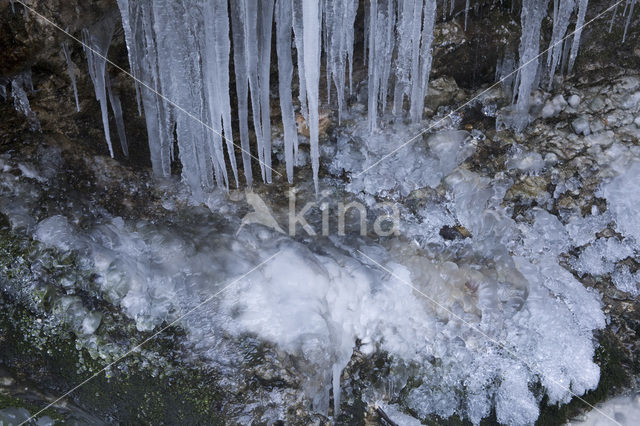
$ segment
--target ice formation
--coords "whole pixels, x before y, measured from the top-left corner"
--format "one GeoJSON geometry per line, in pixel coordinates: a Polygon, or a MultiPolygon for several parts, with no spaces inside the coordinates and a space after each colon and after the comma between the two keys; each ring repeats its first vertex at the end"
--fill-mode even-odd
{"type": "Polygon", "coordinates": [[[618,396],[597,406],[598,411],[594,410],[588,413],[575,421],[568,422],[566,426],[606,426],[613,423],[601,414],[603,413],[608,417],[614,420],[622,426],[634,426],[640,418],[640,395],[636,394],[627,396],[618,396]]]}
{"type": "Polygon", "coordinates": [[[588,0],[578,0],[578,11],[576,23],[576,27],[575,32],[573,36],[569,58],[568,69],[566,70],[570,73],[572,71],[575,60],[577,56],[580,41],[582,30],[585,20],[586,12],[588,5],[588,0]]]}
{"type": "Polygon", "coordinates": [[[519,82],[517,94],[517,102],[515,106],[515,112],[512,124],[516,130],[521,131],[529,124],[530,117],[529,114],[530,96],[536,77],[538,69],[538,60],[541,23],[546,14],[549,0],[523,0],[521,13],[522,31],[519,52],[519,65],[518,78],[519,82]]]}
{"type": "Polygon", "coordinates": [[[623,36],[622,43],[626,42],[626,37],[629,25],[633,15],[634,5],[635,7],[636,0],[627,0],[625,7],[625,9],[629,9],[627,13],[628,13],[623,36]]]}
{"type": "MultiPolygon", "coordinates": [[[[151,330],[182,315],[233,282],[233,286],[181,322],[194,353],[206,357],[215,365],[231,369],[240,355],[228,348],[222,336],[244,337],[248,332],[277,345],[305,379],[301,388],[317,412],[328,413],[332,392],[335,414],[341,401],[341,373],[351,358],[357,340],[363,354],[385,351],[393,358],[388,388],[405,389],[403,408],[420,416],[457,414],[477,424],[495,408],[500,423],[527,424],[535,422],[542,393],[533,391],[540,384],[552,403],[569,401],[573,393],[581,394],[597,385],[600,373],[593,361],[592,331],[605,325],[598,294],[585,288],[558,263],[558,256],[576,245],[595,240],[601,223],[608,223],[607,217],[597,216],[566,225],[544,210],[534,208],[530,222],[516,223],[501,204],[511,181],[492,180],[457,166],[474,150],[474,140],[467,132],[445,129],[430,137],[421,156],[411,150],[397,152],[397,164],[412,164],[406,180],[419,187],[439,187],[446,193],[443,201],[406,214],[399,236],[382,243],[363,238],[333,237],[307,244],[259,225],[240,227],[243,203],[229,201],[220,190],[210,194],[206,203],[216,214],[189,207],[178,213],[173,206],[182,202],[177,195],[165,194],[168,221],[128,220],[109,216],[100,209],[74,205],[37,222],[27,212],[41,200],[39,186],[55,180],[55,155],[42,155],[47,164],[17,164],[8,157],[0,158],[0,209],[15,227],[23,229],[43,245],[78,254],[85,265],[97,274],[98,289],[109,302],[119,305],[135,322],[139,330],[151,330]],[[458,222],[474,236],[449,245],[434,237],[432,231],[458,222]],[[437,179],[420,173],[419,158],[427,158],[437,179]],[[235,281],[267,258],[267,262],[245,278],[235,281]]],[[[70,297],[61,301],[58,312],[80,333],[92,334],[101,320],[70,297]]],[[[367,145],[335,158],[335,173],[359,171],[363,156],[382,156],[386,151],[373,151],[386,137],[375,134],[367,145]]],[[[634,214],[614,191],[615,179],[601,187],[614,215],[634,214]]],[[[403,180],[395,174],[401,171],[393,161],[377,169],[377,182],[403,180]]],[[[359,182],[346,189],[371,196],[378,195],[378,187],[359,182]]],[[[371,390],[370,403],[386,398],[385,390],[371,390]]],[[[386,195],[415,188],[388,188],[386,195]]],[[[367,123],[362,122],[357,134],[368,134],[367,123]]],[[[639,173],[636,166],[630,168],[632,177],[639,173]]],[[[624,228],[625,234],[635,234],[636,230],[624,228]]]]}
{"type": "Polygon", "coordinates": [[[63,52],[67,65],[69,76],[71,81],[75,99],[76,109],[79,113],[80,110],[76,80],[75,73],[74,65],[71,59],[68,44],[67,42],[62,42],[62,48],[63,52]]]}
{"type": "Polygon", "coordinates": [[[100,104],[104,132],[110,155],[114,158],[114,152],[111,139],[109,126],[108,113],[107,82],[108,77],[106,67],[106,58],[113,34],[115,22],[111,19],[106,19],[96,24],[92,29],[83,29],[83,41],[88,63],[89,74],[93,83],[96,97],[100,104]]]}
{"type": "Polygon", "coordinates": [[[575,0],[554,0],[553,19],[553,28],[552,35],[547,56],[547,67],[549,68],[548,87],[550,89],[553,83],[554,76],[559,65],[562,53],[563,44],[562,41],[569,25],[571,16],[575,7],[575,0]]]}
{"type": "Polygon", "coordinates": [[[14,108],[18,111],[25,115],[32,131],[41,131],[41,127],[38,119],[34,111],[32,110],[28,99],[27,92],[33,92],[34,90],[31,75],[31,71],[27,70],[19,74],[11,79],[11,95],[13,99],[14,108]]]}
{"type": "MultiPolygon", "coordinates": [[[[241,154],[246,185],[253,183],[251,163],[257,159],[264,183],[273,181],[270,73],[272,27],[275,20],[278,90],[284,137],[284,156],[287,178],[291,183],[298,150],[298,137],[294,126],[296,109],[309,129],[310,156],[314,179],[317,188],[320,152],[319,124],[321,61],[324,57],[327,103],[335,103],[339,122],[343,118],[347,105],[346,96],[353,88],[354,28],[360,2],[353,0],[326,0],[315,2],[296,0],[243,0],[231,2],[229,11],[224,1],[214,0],[204,3],[193,0],[166,2],[118,0],[128,49],[131,69],[146,117],[152,163],[156,175],[169,176],[174,150],[174,142],[178,144],[184,180],[197,192],[211,190],[214,186],[229,187],[228,164],[233,174],[233,180],[238,184],[236,155],[241,154]],[[239,144],[234,142],[232,133],[229,76],[231,49],[233,57],[239,126],[239,144]],[[249,105],[251,110],[256,146],[251,148],[249,130],[249,105]],[[294,76],[297,80],[297,102],[293,103],[294,76]]],[[[397,116],[408,114],[414,123],[422,122],[432,60],[431,54],[437,5],[436,0],[375,0],[367,3],[364,10],[365,30],[364,42],[368,89],[368,130],[373,133],[383,124],[387,113],[397,116]]],[[[537,83],[540,30],[549,0],[524,0],[521,12],[522,30],[514,113],[499,122],[522,131],[529,121],[529,96],[537,83]]],[[[568,71],[574,64],[588,0],[554,0],[554,25],[547,65],[550,85],[558,70],[566,70],[562,57],[568,61],[568,71]],[[577,7],[576,28],[569,53],[566,44],[562,42],[577,7]]],[[[455,1],[442,3],[443,14],[455,12],[455,1]]],[[[467,0],[464,6],[465,26],[469,10],[474,6],[467,0]]]]}

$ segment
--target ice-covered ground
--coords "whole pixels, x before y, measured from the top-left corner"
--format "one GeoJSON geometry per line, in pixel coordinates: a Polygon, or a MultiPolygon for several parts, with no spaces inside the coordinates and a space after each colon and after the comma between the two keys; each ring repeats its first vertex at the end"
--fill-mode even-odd
{"type": "MultiPolygon", "coordinates": [[[[388,389],[404,389],[403,406],[421,417],[434,414],[446,417],[458,413],[477,423],[495,407],[499,422],[524,425],[537,419],[541,393],[532,391],[539,382],[552,402],[566,402],[598,384],[599,370],[593,361],[594,349],[593,331],[606,325],[598,293],[583,286],[557,262],[559,254],[596,239],[595,234],[608,222],[597,212],[585,218],[573,218],[564,225],[558,218],[539,208],[530,210],[528,221],[515,222],[502,205],[503,196],[512,183],[507,179],[490,179],[456,166],[473,152],[474,139],[466,132],[445,130],[396,153],[393,160],[367,173],[379,181],[354,179],[346,188],[372,203],[375,195],[406,196],[412,189],[429,186],[442,192],[419,209],[401,207],[400,235],[377,239],[352,235],[323,238],[294,238],[257,224],[240,227],[241,213],[247,211],[244,199],[233,201],[223,193],[214,193],[206,200],[209,210],[197,206],[177,208],[189,201],[183,195],[168,192],[164,200],[167,221],[126,220],[95,211],[89,213],[73,206],[36,223],[29,214],[39,195],[39,186],[53,183],[56,155],[48,155],[46,164],[16,164],[6,155],[0,165],[1,208],[16,228],[21,228],[43,244],[78,253],[97,273],[104,298],[118,305],[135,320],[139,330],[150,330],[178,318],[214,295],[219,295],[182,320],[194,354],[207,357],[218,366],[233,365],[238,355],[226,348],[222,334],[241,337],[248,332],[274,344],[296,360],[296,367],[308,378],[303,389],[317,411],[327,413],[332,389],[335,402],[339,401],[341,372],[347,364],[358,341],[360,352],[388,351],[394,362],[388,389]],[[472,237],[448,242],[438,236],[439,228],[458,224],[467,229],[472,237]],[[400,188],[384,187],[382,182],[401,182],[400,188]]],[[[638,236],[637,221],[630,218],[639,201],[624,194],[639,177],[635,162],[624,173],[600,187],[624,238],[634,239],[638,236]]],[[[599,239],[581,254],[578,262],[594,274],[635,250],[635,244],[599,239]],[[603,256],[600,263],[589,260],[596,255],[603,256]]],[[[358,152],[340,150],[331,167],[356,172],[381,155],[374,137],[365,145],[349,142],[358,152]]],[[[66,315],[75,321],[78,333],[91,334],[100,322],[94,313],[79,309],[66,315]]],[[[387,390],[369,389],[364,397],[372,403],[388,396],[387,390]]],[[[286,207],[267,199],[277,218],[286,207]]],[[[71,300],[59,309],[74,310],[78,305],[71,300]]],[[[375,137],[391,138],[392,129],[375,137]]]]}

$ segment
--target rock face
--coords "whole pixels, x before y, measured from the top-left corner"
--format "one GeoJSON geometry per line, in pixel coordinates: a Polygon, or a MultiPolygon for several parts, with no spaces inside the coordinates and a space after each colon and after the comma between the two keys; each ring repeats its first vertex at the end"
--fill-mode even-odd
{"type": "MultiPolygon", "coordinates": [[[[28,93],[29,101],[45,133],[59,133],[80,144],[93,153],[108,154],[100,117],[100,110],[89,74],[86,57],[80,44],[45,20],[16,2],[12,5],[3,1],[1,7],[0,30],[0,40],[3,44],[0,65],[0,78],[10,78],[28,70],[31,74],[35,90],[28,93]],[[80,112],[76,111],[74,95],[63,50],[63,43],[67,43],[77,82],[80,112]]],[[[119,26],[119,11],[115,0],[102,0],[95,2],[78,2],[58,1],[46,2],[25,0],[27,5],[78,39],[82,39],[82,28],[89,28],[109,16],[117,20],[119,26]]],[[[127,163],[145,167],[149,164],[144,118],[138,116],[133,81],[108,64],[107,71],[111,77],[113,89],[121,98],[126,119],[126,130],[131,149],[129,160],[125,159],[121,151],[116,151],[116,158],[127,163]]],[[[109,59],[128,70],[128,59],[122,29],[115,33],[108,55],[109,59]]],[[[11,136],[4,132],[9,129],[15,130],[22,127],[24,121],[17,116],[13,126],[3,126],[0,143],[8,141],[11,136]]],[[[111,132],[115,137],[117,132],[111,111],[109,111],[111,132]]],[[[16,116],[7,112],[8,118],[16,116]]],[[[3,107],[9,107],[8,103],[3,103],[3,107]]]]}

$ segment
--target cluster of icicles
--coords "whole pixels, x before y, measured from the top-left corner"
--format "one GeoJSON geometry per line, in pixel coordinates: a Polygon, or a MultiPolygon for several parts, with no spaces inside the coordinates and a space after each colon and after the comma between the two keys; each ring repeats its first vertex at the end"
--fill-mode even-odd
{"type": "MultiPolygon", "coordinates": [[[[359,0],[138,0],[118,0],[129,56],[131,72],[135,78],[139,113],[144,108],[152,163],[155,175],[170,176],[176,138],[183,178],[194,191],[207,191],[216,186],[228,188],[232,182],[239,186],[236,152],[240,151],[246,185],[252,185],[252,161],[259,161],[262,181],[272,183],[271,78],[272,32],[276,38],[277,72],[287,178],[291,183],[299,139],[293,96],[294,78],[297,78],[299,114],[308,125],[312,168],[317,192],[319,161],[319,92],[321,61],[324,54],[328,103],[334,93],[339,119],[343,112],[346,93],[353,90],[354,33],[359,0]],[[232,128],[231,67],[233,72],[240,144],[235,143],[232,128]],[[249,122],[253,123],[256,146],[251,148],[249,122]]],[[[428,87],[437,7],[437,0],[371,0],[364,3],[364,48],[368,66],[368,122],[370,131],[375,131],[383,114],[408,115],[413,122],[421,122],[428,87]]],[[[513,89],[513,113],[506,124],[520,131],[529,123],[529,95],[539,80],[540,28],[549,8],[549,0],[522,0],[522,33],[519,52],[519,67],[499,64],[498,73],[508,74],[518,70],[511,82],[513,89]]],[[[553,29],[545,68],[550,86],[558,70],[570,72],[578,51],[581,29],[585,21],[588,0],[553,0],[553,29]],[[575,34],[563,41],[575,14],[575,34]]],[[[124,154],[127,150],[120,101],[111,91],[104,62],[113,32],[112,23],[85,30],[84,38],[91,76],[102,111],[106,138],[113,156],[107,120],[107,94],[113,109],[124,154]]],[[[456,10],[456,0],[441,0],[442,16],[464,11],[466,25],[470,0],[456,10]]],[[[627,27],[636,0],[626,0],[627,27]]]]}

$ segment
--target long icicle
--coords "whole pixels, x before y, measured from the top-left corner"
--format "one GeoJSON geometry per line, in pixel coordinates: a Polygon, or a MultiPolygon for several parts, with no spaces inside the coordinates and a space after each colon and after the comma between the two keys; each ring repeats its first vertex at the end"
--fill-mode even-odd
{"type": "Polygon", "coordinates": [[[304,3],[303,14],[303,33],[304,65],[306,84],[306,90],[308,106],[308,123],[310,134],[311,158],[314,183],[316,194],[318,194],[319,188],[318,180],[319,162],[319,112],[318,114],[319,90],[320,53],[321,31],[321,12],[319,2],[312,1],[304,3]]]}
{"type": "Polygon", "coordinates": [[[78,93],[75,74],[74,65],[71,59],[67,41],[62,43],[63,52],[67,65],[68,73],[71,81],[74,94],[75,102],[77,111],[80,112],[78,93]]]}
{"type": "Polygon", "coordinates": [[[295,118],[292,100],[292,91],[291,91],[293,72],[293,65],[291,55],[291,47],[292,25],[291,15],[292,9],[292,0],[276,0],[276,44],[278,64],[279,94],[284,133],[285,160],[288,182],[293,183],[294,155],[294,150],[297,144],[297,132],[295,124],[295,118]]]}
{"type": "Polygon", "coordinates": [[[576,22],[576,28],[571,48],[567,70],[567,74],[570,74],[573,68],[578,51],[579,47],[582,30],[582,26],[584,25],[586,15],[586,11],[588,6],[588,0],[579,0],[579,5],[578,14],[576,22]]]}
{"type": "Polygon", "coordinates": [[[236,84],[236,91],[238,102],[238,108],[239,128],[242,152],[243,167],[246,183],[250,188],[253,179],[252,174],[249,136],[248,117],[248,96],[249,88],[247,56],[246,50],[247,44],[245,40],[246,34],[243,18],[246,14],[246,0],[239,0],[230,2],[231,8],[230,12],[231,16],[232,28],[234,63],[234,68],[236,84]]]}

